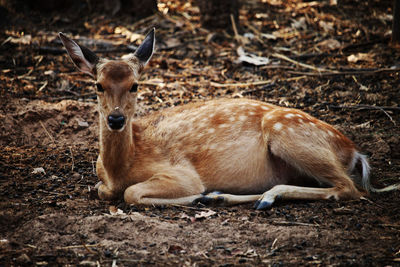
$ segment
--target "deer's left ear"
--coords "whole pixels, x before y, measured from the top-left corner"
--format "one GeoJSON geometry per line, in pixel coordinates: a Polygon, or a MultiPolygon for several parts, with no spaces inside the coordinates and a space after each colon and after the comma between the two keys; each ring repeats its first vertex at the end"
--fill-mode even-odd
{"type": "Polygon", "coordinates": [[[144,40],[135,52],[134,55],[138,60],[139,58],[140,63],[144,66],[148,63],[152,56],[154,51],[155,45],[155,28],[152,28],[151,30],[146,36],[144,40]]]}
{"type": "Polygon", "coordinates": [[[83,46],[79,45],[71,39],[67,37],[67,36],[60,32],[59,36],[62,42],[74,64],[78,67],[78,69],[92,76],[95,76],[95,71],[94,69],[99,60],[96,54],[89,49],[83,46]]]}

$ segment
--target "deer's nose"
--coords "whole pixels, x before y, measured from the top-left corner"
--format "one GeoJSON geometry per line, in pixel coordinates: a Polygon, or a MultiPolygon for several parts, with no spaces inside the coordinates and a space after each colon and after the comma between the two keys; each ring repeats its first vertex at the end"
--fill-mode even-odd
{"type": "Polygon", "coordinates": [[[119,130],[124,126],[125,122],[125,116],[119,112],[112,112],[108,117],[108,124],[111,129],[115,130],[119,130]]]}

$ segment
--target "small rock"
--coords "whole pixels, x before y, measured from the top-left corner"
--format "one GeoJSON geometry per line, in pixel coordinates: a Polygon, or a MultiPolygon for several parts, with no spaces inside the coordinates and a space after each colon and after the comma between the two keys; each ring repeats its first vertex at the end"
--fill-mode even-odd
{"type": "Polygon", "coordinates": [[[30,173],[35,174],[41,173],[46,174],[45,170],[43,169],[45,168],[39,167],[38,168],[34,168],[32,172],[30,173]]]}
{"type": "Polygon", "coordinates": [[[89,126],[88,122],[79,120],[77,120],[79,126],[83,128],[85,128],[89,127],[89,126]]]}
{"type": "Polygon", "coordinates": [[[80,179],[81,177],[82,176],[78,173],[76,172],[72,174],[72,178],[75,179],[80,179]]]}

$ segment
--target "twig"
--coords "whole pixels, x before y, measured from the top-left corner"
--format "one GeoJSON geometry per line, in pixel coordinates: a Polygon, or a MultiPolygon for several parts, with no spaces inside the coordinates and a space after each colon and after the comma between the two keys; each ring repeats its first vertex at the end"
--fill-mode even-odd
{"type": "MultiPolygon", "coordinates": [[[[224,83],[224,84],[210,81],[212,82],[206,84],[202,84],[198,82],[194,82],[188,81],[182,82],[176,81],[175,83],[182,85],[189,84],[189,85],[198,86],[212,86],[220,88],[231,87],[239,87],[256,86],[268,84],[272,83],[272,81],[271,80],[268,80],[264,81],[258,81],[246,83],[224,83]]],[[[143,81],[139,83],[145,85],[160,86],[164,86],[166,84],[163,82],[143,81]]]]}
{"type": "MultiPolygon", "coordinates": [[[[376,206],[382,209],[384,209],[384,207],[376,203],[368,198],[364,197],[360,197],[360,200],[364,200],[370,203],[371,204],[376,206]]],[[[357,201],[356,199],[355,201],[357,201]]]]}
{"type": "Polygon", "coordinates": [[[273,83],[273,81],[269,80],[265,80],[267,81],[258,81],[246,83],[229,83],[223,84],[214,82],[210,82],[210,85],[216,87],[220,88],[223,87],[240,87],[255,86],[269,84],[273,83]]]}
{"type": "Polygon", "coordinates": [[[283,221],[270,221],[271,224],[279,226],[311,226],[315,227],[316,226],[320,226],[317,224],[313,224],[297,222],[283,221]]]}
{"type": "Polygon", "coordinates": [[[74,158],[72,150],[72,148],[70,145],[69,148],[71,155],[72,162],[71,171],[75,170],[74,169],[74,158]]]}
{"type": "MultiPolygon", "coordinates": [[[[136,48],[135,46],[127,45],[129,46],[120,47],[116,47],[105,49],[94,49],[93,52],[100,54],[104,53],[108,53],[133,52],[137,49],[136,48]]],[[[53,47],[49,47],[45,46],[43,47],[39,47],[37,50],[39,54],[45,54],[60,55],[66,53],[66,50],[65,50],[61,48],[53,47]]]]}
{"type": "Polygon", "coordinates": [[[211,209],[202,208],[198,207],[194,207],[181,205],[176,204],[172,204],[169,206],[171,206],[183,209],[197,210],[197,211],[199,210],[204,211],[208,211],[211,209]]]}
{"type": "MultiPolygon", "coordinates": [[[[195,32],[197,30],[201,31],[205,33],[209,33],[209,31],[201,27],[197,27],[192,24],[189,20],[184,17],[182,18],[181,18],[186,26],[188,26],[192,32],[195,32]]],[[[166,14],[163,14],[159,12],[156,14],[160,16],[160,17],[170,21],[171,22],[175,24],[179,23],[177,22],[179,21],[166,14]]]]}
{"type": "Polygon", "coordinates": [[[245,26],[254,33],[255,39],[264,47],[270,47],[262,40],[260,31],[259,31],[253,26],[248,22],[244,22],[245,26]]]}
{"type": "Polygon", "coordinates": [[[323,68],[319,68],[311,65],[299,62],[289,58],[289,57],[286,56],[278,53],[273,53],[271,56],[282,59],[283,60],[287,61],[294,64],[302,67],[305,68],[311,69],[318,72],[324,72],[331,71],[331,70],[323,68]]]}
{"type": "Polygon", "coordinates": [[[230,14],[231,24],[232,22],[232,27],[234,32],[235,38],[241,45],[242,43],[242,41],[238,33],[238,32],[235,21],[233,14],[230,14]]]}
{"type": "Polygon", "coordinates": [[[44,88],[48,85],[48,81],[45,81],[43,85],[38,89],[38,92],[40,92],[44,89],[46,89],[44,88]]]}
{"type": "Polygon", "coordinates": [[[275,86],[275,82],[271,82],[271,83],[265,86],[249,90],[245,90],[239,93],[243,94],[247,94],[257,92],[259,91],[268,89],[274,86],[275,86]]]}
{"type": "Polygon", "coordinates": [[[388,224],[379,224],[380,226],[385,227],[389,227],[400,228],[400,225],[388,224]]]}
{"type": "Polygon", "coordinates": [[[359,105],[353,105],[349,106],[343,105],[335,106],[337,105],[329,105],[330,108],[334,108],[338,109],[342,108],[353,109],[382,109],[396,111],[400,111],[400,107],[386,106],[376,106],[361,104],[359,105]]]}
{"type": "Polygon", "coordinates": [[[82,245],[85,249],[86,251],[92,254],[96,254],[96,252],[90,249],[89,246],[90,245],[86,245],[84,242],[82,245]]]}
{"type": "Polygon", "coordinates": [[[95,165],[95,160],[94,162],[93,157],[91,161],[92,165],[92,173],[95,174],[96,174],[95,165]]]}
{"type": "Polygon", "coordinates": [[[387,113],[385,109],[387,109],[400,110],[400,108],[396,107],[383,107],[379,106],[363,105],[356,105],[348,106],[344,105],[334,106],[332,104],[331,108],[355,109],[362,110],[364,109],[369,110],[379,110],[383,112],[390,120],[395,126],[396,124],[396,123],[391,116],[387,113]]]}
{"type": "Polygon", "coordinates": [[[53,137],[48,131],[42,121],[39,121],[40,124],[46,133],[53,143],[56,143],[54,138],[53,137]]]}
{"type": "Polygon", "coordinates": [[[368,75],[384,73],[391,72],[399,72],[400,68],[380,68],[382,69],[364,70],[363,69],[352,71],[329,71],[322,73],[306,72],[292,71],[288,71],[288,73],[297,75],[316,76],[325,76],[346,75],[368,75]]]}
{"type": "Polygon", "coordinates": [[[60,250],[74,249],[77,248],[87,248],[94,247],[103,246],[100,244],[92,244],[94,245],[87,244],[83,244],[81,245],[75,245],[62,247],[58,247],[55,249],[60,250]]]}
{"type": "Polygon", "coordinates": [[[137,21],[129,26],[128,28],[131,30],[135,30],[139,27],[136,27],[141,24],[148,23],[146,22],[153,20],[151,19],[155,19],[158,14],[159,16],[159,12],[158,12],[154,14],[150,16],[149,16],[137,21]]]}

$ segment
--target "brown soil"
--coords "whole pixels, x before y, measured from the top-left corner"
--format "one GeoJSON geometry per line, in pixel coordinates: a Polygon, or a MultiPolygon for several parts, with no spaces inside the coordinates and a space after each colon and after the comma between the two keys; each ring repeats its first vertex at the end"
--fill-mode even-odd
{"type": "MultiPolygon", "coordinates": [[[[192,101],[224,97],[247,97],[301,109],[334,125],[349,136],[371,160],[373,184],[378,187],[400,182],[400,115],[399,70],[362,74],[357,73],[325,76],[308,76],[312,70],[269,56],[275,52],[286,55],[297,61],[314,66],[344,71],[390,68],[398,66],[400,52],[390,44],[392,1],[338,1],[339,5],[330,5],[326,2],[274,1],[248,1],[241,8],[242,34],[253,31],[245,25],[250,24],[262,33],[276,32],[277,40],[260,37],[263,43],[253,38],[244,47],[247,52],[270,58],[272,63],[261,68],[245,63],[237,63],[236,44],[232,36],[219,32],[214,35],[198,29],[199,15],[197,8],[179,1],[158,1],[170,7],[168,14],[139,21],[133,26],[130,16],[111,17],[94,13],[87,16],[85,7],[63,13],[35,14],[0,10],[12,25],[3,24],[0,36],[0,100],[0,266],[43,265],[129,266],[134,265],[319,265],[400,266],[400,192],[373,194],[360,201],[281,201],[268,211],[255,211],[250,204],[232,207],[177,206],[155,207],[137,207],[127,205],[121,201],[110,202],[98,200],[94,189],[97,179],[94,167],[98,152],[97,129],[98,125],[94,91],[90,79],[76,71],[65,55],[59,54],[60,45],[55,34],[62,31],[77,38],[84,37],[112,42],[112,46],[126,51],[127,38],[116,30],[117,26],[143,35],[150,26],[157,25],[158,49],[143,79],[160,85],[143,85],[139,88],[141,112],[147,112],[192,101]],[[270,79],[271,83],[261,86],[235,87],[217,87],[211,83],[245,83],[270,79]],[[354,63],[347,57],[365,52],[368,56],[354,63]],[[358,105],[357,108],[344,108],[340,105],[358,105]],[[338,45],[333,48],[326,43],[338,45]]],[[[123,55],[115,50],[101,55],[112,57],[123,55]]],[[[89,45],[94,50],[109,49],[95,45],[89,45]]],[[[136,46],[141,40],[134,40],[136,46]]]]}

